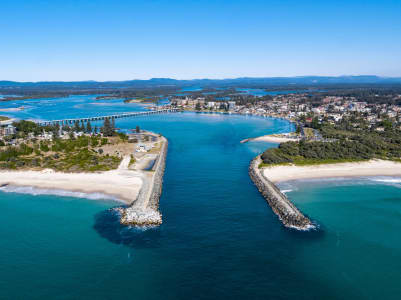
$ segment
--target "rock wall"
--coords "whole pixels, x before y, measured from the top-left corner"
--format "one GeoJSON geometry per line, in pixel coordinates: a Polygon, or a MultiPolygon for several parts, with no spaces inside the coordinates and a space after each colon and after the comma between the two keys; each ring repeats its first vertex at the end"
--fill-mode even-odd
{"type": "Polygon", "coordinates": [[[160,153],[155,164],[154,165],[152,169],[155,172],[153,180],[153,186],[150,188],[152,189],[149,200],[149,206],[147,207],[154,209],[154,210],[158,210],[159,205],[159,201],[162,191],[163,179],[165,168],[166,157],[167,155],[168,143],[167,139],[163,138],[164,142],[160,153]]]}
{"type": "Polygon", "coordinates": [[[126,208],[117,208],[115,209],[121,213],[120,223],[124,225],[141,225],[139,226],[160,225],[162,222],[162,216],[158,209],[159,205],[159,201],[162,191],[163,179],[168,146],[168,142],[166,138],[162,137],[163,141],[163,144],[157,159],[152,169],[154,173],[150,182],[144,184],[136,201],[130,206],[126,208]],[[137,203],[147,203],[146,207],[143,207],[137,203]]]}
{"type": "Polygon", "coordinates": [[[276,185],[266,178],[263,173],[259,168],[259,164],[262,162],[259,156],[251,161],[249,168],[249,173],[250,177],[255,184],[258,189],[264,197],[271,207],[273,211],[279,218],[285,227],[294,228],[301,230],[307,230],[315,227],[309,219],[303,215],[287,197],[278,189],[276,185]]]}

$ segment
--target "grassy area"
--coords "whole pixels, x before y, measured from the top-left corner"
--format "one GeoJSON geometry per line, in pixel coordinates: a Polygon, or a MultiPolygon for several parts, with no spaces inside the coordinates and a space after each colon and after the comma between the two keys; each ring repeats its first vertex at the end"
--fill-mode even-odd
{"type": "Polygon", "coordinates": [[[130,161],[128,167],[132,166],[136,161],[133,155],[131,153],[130,157],[130,161]]]}
{"type": "Polygon", "coordinates": [[[0,121],[5,121],[10,120],[10,118],[5,116],[0,116],[0,121]]]}
{"type": "Polygon", "coordinates": [[[45,141],[26,143],[22,143],[18,146],[7,146],[0,147],[0,169],[39,169],[50,168],[58,171],[71,172],[91,172],[112,170],[117,168],[122,159],[119,156],[104,154],[102,147],[111,143],[129,143],[117,137],[107,138],[103,138],[95,136],[82,136],[77,138],[64,140],[56,139],[53,141],[45,141]]]}
{"type": "Polygon", "coordinates": [[[312,128],[304,128],[304,132],[307,139],[310,139],[314,137],[314,133],[312,128]]]}

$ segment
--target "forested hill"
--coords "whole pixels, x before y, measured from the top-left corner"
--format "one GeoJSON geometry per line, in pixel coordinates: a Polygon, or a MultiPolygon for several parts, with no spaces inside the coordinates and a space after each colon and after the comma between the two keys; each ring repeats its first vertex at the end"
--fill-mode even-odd
{"type": "Polygon", "coordinates": [[[143,88],[169,86],[181,87],[194,85],[207,86],[239,86],[246,85],[247,87],[256,86],[296,85],[316,85],[339,84],[401,84],[401,77],[382,77],[371,75],[365,76],[341,76],[337,77],[321,76],[278,77],[264,77],[258,78],[250,77],[246,77],[230,79],[206,79],[180,80],[168,78],[154,78],[147,80],[108,81],[103,82],[93,81],[82,81],[72,82],[54,81],[30,82],[0,81],[0,88],[22,88],[26,87],[33,88],[67,88],[72,89],[93,88],[97,89],[106,88],[143,88]]]}

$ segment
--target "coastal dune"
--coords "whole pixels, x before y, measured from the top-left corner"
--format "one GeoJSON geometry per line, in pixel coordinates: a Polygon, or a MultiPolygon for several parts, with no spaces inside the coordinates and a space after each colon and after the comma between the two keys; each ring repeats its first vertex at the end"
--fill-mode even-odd
{"type": "Polygon", "coordinates": [[[263,175],[274,183],[302,179],[311,179],[337,177],[374,176],[401,176],[401,163],[383,160],[369,160],[371,161],[343,163],[339,163],[316,165],[303,166],[287,165],[267,167],[263,169],[263,175]]]}

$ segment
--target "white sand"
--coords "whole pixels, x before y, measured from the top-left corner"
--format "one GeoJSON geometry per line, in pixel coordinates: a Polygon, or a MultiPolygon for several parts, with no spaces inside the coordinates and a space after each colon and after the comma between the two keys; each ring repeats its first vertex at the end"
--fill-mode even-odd
{"type": "Polygon", "coordinates": [[[264,141],[274,143],[282,143],[290,141],[297,141],[300,139],[298,138],[291,138],[287,137],[284,135],[264,135],[266,136],[256,137],[258,138],[253,138],[252,141],[264,141]]]}
{"type": "Polygon", "coordinates": [[[342,163],[318,165],[306,166],[297,166],[293,165],[287,166],[277,166],[264,168],[263,172],[264,176],[273,182],[280,182],[301,179],[315,179],[320,178],[341,177],[364,176],[401,176],[401,163],[382,160],[372,160],[366,162],[342,163]]]}
{"type": "Polygon", "coordinates": [[[25,109],[25,107],[23,106],[19,106],[21,107],[11,108],[2,108],[1,107],[0,112],[12,112],[21,111],[25,109]]]}
{"type": "Polygon", "coordinates": [[[0,171],[0,185],[7,184],[17,186],[29,186],[46,189],[66,190],[75,192],[94,193],[101,193],[114,196],[124,201],[129,204],[136,199],[141,188],[142,184],[142,173],[126,169],[129,162],[129,158],[125,157],[121,163],[119,168],[116,170],[98,173],[69,173],[55,172],[51,170],[35,171],[0,171]]]}

